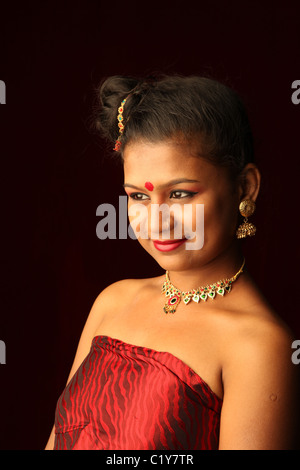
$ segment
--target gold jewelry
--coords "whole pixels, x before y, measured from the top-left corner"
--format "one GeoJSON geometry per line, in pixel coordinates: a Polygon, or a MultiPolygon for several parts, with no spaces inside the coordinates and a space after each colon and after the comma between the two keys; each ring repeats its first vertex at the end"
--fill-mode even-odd
{"type": "Polygon", "coordinates": [[[127,98],[125,98],[121,103],[120,107],[118,109],[118,113],[119,113],[117,117],[119,130],[119,136],[115,143],[115,146],[113,150],[118,151],[120,150],[122,144],[121,143],[120,139],[122,135],[124,130],[123,117],[124,106],[126,102],[127,98]]]}
{"type": "Polygon", "coordinates": [[[256,207],[255,202],[249,199],[248,199],[241,201],[239,208],[241,214],[244,218],[244,219],[243,223],[239,226],[236,232],[236,235],[238,239],[245,238],[248,236],[254,236],[256,232],[256,228],[254,224],[248,222],[248,217],[252,215],[254,212],[256,207]]]}
{"type": "Polygon", "coordinates": [[[245,264],[245,259],[244,259],[241,267],[237,273],[232,277],[228,279],[224,279],[215,283],[209,285],[203,286],[198,287],[197,289],[193,289],[189,291],[182,291],[174,286],[171,282],[169,278],[169,273],[167,270],[165,275],[166,279],[162,287],[161,293],[170,298],[168,300],[164,305],[163,309],[166,314],[171,313],[175,313],[177,307],[181,300],[181,298],[186,306],[192,299],[195,303],[199,303],[201,300],[205,301],[209,298],[214,299],[217,294],[224,296],[225,292],[229,293],[231,291],[232,285],[237,279],[242,272],[245,264]]]}

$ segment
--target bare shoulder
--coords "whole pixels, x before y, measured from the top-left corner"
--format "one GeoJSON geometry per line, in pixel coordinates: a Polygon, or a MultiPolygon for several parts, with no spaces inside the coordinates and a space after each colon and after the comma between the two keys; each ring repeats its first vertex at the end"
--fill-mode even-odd
{"type": "Polygon", "coordinates": [[[147,284],[151,284],[151,279],[123,279],[115,282],[109,285],[101,291],[94,301],[86,320],[83,330],[80,337],[75,357],[69,376],[69,381],[90,350],[92,340],[97,333],[97,329],[106,316],[113,316],[119,309],[120,305],[126,305],[140,289],[143,286],[147,284]]]}
{"type": "Polygon", "coordinates": [[[228,347],[229,352],[233,358],[237,355],[252,354],[261,354],[264,356],[268,353],[275,357],[276,355],[281,356],[283,352],[290,355],[291,349],[291,345],[294,339],[292,331],[280,316],[269,303],[255,283],[248,275],[245,275],[238,294],[237,299],[234,304],[231,304],[232,308],[228,316],[228,324],[225,325],[230,329],[231,343],[228,347]]]}
{"type": "Polygon", "coordinates": [[[143,292],[147,289],[155,288],[154,286],[160,285],[157,281],[158,278],[147,278],[139,279],[131,278],[117,281],[109,285],[99,293],[94,302],[89,315],[88,320],[95,328],[104,320],[106,316],[112,317],[113,312],[118,312],[122,306],[126,306],[132,302],[132,300],[138,296],[140,292],[143,292]]]}
{"type": "Polygon", "coordinates": [[[245,390],[248,388],[257,389],[261,397],[280,394],[287,396],[296,386],[299,379],[299,373],[292,361],[294,335],[292,331],[272,308],[262,302],[257,302],[254,308],[233,312],[224,328],[225,336],[222,342],[224,354],[223,358],[222,375],[224,387],[224,394],[229,391],[245,390]]]}
{"type": "Polygon", "coordinates": [[[100,293],[95,300],[93,307],[95,309],[101,308],[104,315],[106,308],[110,308],[120,303],[120,299],[122,298],[122,303],[125,303],[131,300],[131,298],[137,294],[141,289],[150,288],[155,284],[155,278],[136,279],[132,278],[133,279],[125,279],[117,281],[109,285],[104,289],[100,293]]]}
{"type": "Polygon", "coordinates": [[[236,322],[225,353],[222,374],[224,393],[222,413],[223,426],[221,432],[220,448],[255,449],[287,449],[294,445],[296,430],[295,416],[299,413],[298,399],[299,385],[299,371],[292,361],[292,345],[294,337],[291,331],[272,311],[263,310],[252,314],[246,314],[236,322]]]}
{"type": "Polygon", "coordinates": [[[242,364],[250,366],[252,364],[263,366],[269,371],[273,363],[277,368],[290,366],[292,350],[292,344],[295,338],[291,330],[277,314],[266,306],[262,305],[254,312],[245,312],[238,316],[236,320],[231,322],[231,341],[227,345],[226,364],[229,370],[231,362],[235,367],[242,364]]]}

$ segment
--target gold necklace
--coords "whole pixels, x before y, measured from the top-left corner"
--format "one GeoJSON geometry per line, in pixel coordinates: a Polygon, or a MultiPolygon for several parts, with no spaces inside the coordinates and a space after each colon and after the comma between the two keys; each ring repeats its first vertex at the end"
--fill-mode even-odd
{"type": "Polygon", "coordinates": [[[244,259],[241,267],[237,273],[233,277],[226,279],[221,280],[209,285],[199,287],[195,289],[188,291],[182,291],[174,286],[171,282],[169,278],[169,273],[167,270],[165,275],[166,279],[162,287],[161,293],[168,297],[169,297],[163,308],[165,313],[175,313],[177,307],[181,300],[181,298],[186,306],[191,300],[197,303],[201,301],[201,300],[205,301],[209,298],[214,299],[217,294],[224,296],[225,292],[230,293],[232,285],[237,279],[242,272],[245,264],[245,259],[244,259]]]}

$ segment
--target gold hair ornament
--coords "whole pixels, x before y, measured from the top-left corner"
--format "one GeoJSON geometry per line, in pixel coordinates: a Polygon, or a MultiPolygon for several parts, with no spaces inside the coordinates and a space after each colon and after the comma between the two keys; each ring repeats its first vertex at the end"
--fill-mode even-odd
{"type": "Polygon", "coordinates": [[[216,294],[223,296],[231,291],[232,285],[237,279],[242,272],[245,264],[245,259],[244,259],[241,267],[237,273],[232,277],[228,279],[224,279],[209,285],[203,286],[198,287],[197,289],[193,289],[189,291],[182,291],[174,286],[169,279],[169,274],[166,270],[166,279],[162,287],[161,293],[165,295],[168,299],[163,308],[163,309],[166,314],[171,313],[175,313],[177,307],[181,300],[181,298],[186,306],[191,300],[192,300],[198,304],[201,300],[205,302],[208,298],[213,299],[216,297],[216,294]]]}
{"type": "Polygon", "coordinates": [[[114,151],[119,151],[121,147],[122,144],[120,139],[122,135],[124,130],[123,117],[124,106],[126,102],[127,98],[125,98],[121,103],[120,107],[118,109],[118,114],[117,118],[119,130],[119,134],[118,138],[115,143],[114,151]]]}

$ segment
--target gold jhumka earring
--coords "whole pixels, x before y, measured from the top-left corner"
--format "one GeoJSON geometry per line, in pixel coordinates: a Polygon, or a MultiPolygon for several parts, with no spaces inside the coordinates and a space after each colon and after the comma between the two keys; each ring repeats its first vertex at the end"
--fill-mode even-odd
{"type": "Polygon", "coordinates": [[[253,215],[254,212],[256,207],[255,202],[249,199],[245,199],[240,203],[239,208],[240,214],[244,217],[244,221],[243,222],[238,228],[236,232],[236,235],[238,239],[245,238],[248,236],[254,236],[256,232],[256,228],[254,224],[248,222],[248,217],[252,215],[253,215]]]}

